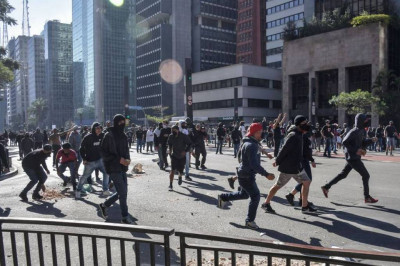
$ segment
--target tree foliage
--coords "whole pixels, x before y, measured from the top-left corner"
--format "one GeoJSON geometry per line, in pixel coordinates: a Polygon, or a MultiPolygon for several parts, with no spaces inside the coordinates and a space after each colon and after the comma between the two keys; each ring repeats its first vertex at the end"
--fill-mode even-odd
{"type": "Polygon", "coordinates": [[[387,25],[390,23],[391,19],[392,18],[388,15],[384,14],[375,14],[371,15],[366,12],[358,16],[353,18],[351,22],[354,28],[355,27],[366,25],[379,22],[385,24],[383,25],[387,25]]]}
{"type": "Polygon", "coordinates": [[[46,118],[46,114],[48,110],[47,101],[42,98],[39,98],[34,101],[33,101],[28,109],[29,119],[29,123],[34,125],[35,126],[43,125],[45,121],[42,121],[46,118]]]}
{"type": "Polygon", "coordinates": [[[382,116],[385,112],[386,106],[385,102],[380,99],[381,98],[372,94],[372,92],[359,90],[348,93],[343,92],[336,96],[333,96],[329,101],[330,104],[335,106],[341,108],[345,109],[346,113],[352,115],[359,113],[364,113],[371,114],[372,109],[382,116]]]}
{"type": "Polygon", "coordinates": [[[162,122],[165,120],[170,120],[176,114],[173,114],[167,115],[169,107],[155,107],[151,109],[150,114],[146,114],[146,118],[147,120],[157,124],[162,122]]]}

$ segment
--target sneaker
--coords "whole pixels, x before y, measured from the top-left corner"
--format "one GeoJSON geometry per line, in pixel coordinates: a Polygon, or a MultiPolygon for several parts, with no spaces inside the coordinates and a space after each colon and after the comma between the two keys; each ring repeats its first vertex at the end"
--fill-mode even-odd
{"type": "Polygon", "coordinates": [[[195,169],[196,167],[196,170],[200,170],[199,166],[196,165],[195,169]]]}
{"type": "Polygon", "coordinates": [[[99,207],[101,215],[104,219],[107,219],[108,215],[108,210],[107,210],[108,208],[103,204],[105,203],[101,203],[100,205],[99,203],[99,207]]]}
{"type": "Polygon", "coordinates": [[[229,186],[233,189],[234,189],[234,185],[235,181],[233,177],[230,177],[226,180],[228,180],[229,186]]]}
{"type": "Polygon", "coordinates": [[[253,221],[251,222],[247,221],[245,225],[246,225],[246,227],[254,230],[258,230],[259,228],[259,226],[253,221]]]}
{"type": "Polygon", "coordinates": [[[102,192],[102,196],[109,196],[113,194],[108,190],[102,192]]]}
{"type": "Polygon", "coordinates": [[[374,203],[378,202],[378,199],[375,199],[370,196],[369,196],[365,198],[365,203],[374,203]]]}
{"type": "Polygon", "coordinates": [[[19,196],[23,202],[28,202],[28,199],[26,194],[20,193],[19,196]]]}
{"type": "Polygon", "coordinates": [[[62,187],[66,187],[68,183],[67,181],[64,181],[62,185],[64,186],[62,187]]]}
{"type": "Polygon", "coordinates": [[[185,178],[186,181],[192,181],[192,179],[188,176],[190,175],[186,175],[185,178]]]}
{"type": "Polygon", "coordinates": [[[275,211],[275,209],[274,211],[269,203],[263,203],[261,206],[261,207],[265,212],[273,214],[277,213],[275,211]]]}
{"type": "Polygon", "coordinates": [[[43,198],[44,197],[38,194],[36,195],[32,195],[32,199],[35,200],[42,200],[43,198]]]}
{"type": "Polygon", "coordinates": [[[326,198],[328,198],[329,189],[328,189],[324,186],[321,187],[323,193],[326,198]]]}
{"type": "Polygon", "coordinates": [[[127,218],[123,218],[121,221],[122,224],[134,224],[131,218],[128,216],[127,218]]]}
{"type": "Polygon", "coordinates": [[[226,201],[222,200],[221,195],[218,195],[218,208],[224,209],[223,208],[225,207],[226,201]]]}
{"type": "Polygon", "coordinates": [[[169,185],[168,189],[169,187],[169,191],[173,191],[173,186],[171,185],[173,184],[169,185]]]}
{"type": "Polygon", "coordinates": [[[302,207],[302,213],[314,213],[318,210],[316,209],[309,204],[305,207],[302,207]]]}
{"type": "Polygon", "coordinates": [[[204,170],[208,169],[207,168],[205,165],[201,165],[201,169],[204,170]]]}
{"type": "Polygon", "coordinates": [[[182,178],[183,177],[179,176],[178,181],[178,185],[181,185],[182,183],[182,178]]]}
{"type": "Polygon", "coordinates": [[[81,196],[81,192],[79,191],[75,191],[75,199],[79,199],[81,196]]]}
{"type": "Polygon", "coordinates": [[[293,195],[289,193],[289,194],[286,195],[286,198],[290,205],[292,206],[296,205],[294,203],[294,195],[293,195]]]}

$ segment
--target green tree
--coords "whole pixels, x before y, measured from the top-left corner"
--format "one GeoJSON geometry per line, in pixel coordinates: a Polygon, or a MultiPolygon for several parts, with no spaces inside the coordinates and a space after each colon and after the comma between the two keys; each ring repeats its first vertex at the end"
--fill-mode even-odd
{"type": "Polygon", "coordinates": [[[151,109],[150,114],[146,114],[146,118],[147,120],[157,124],[162,122],[164,120],[170,120],[176,114],[167,115],[169,107],[155,107],[151,109]]]}
{"type": "Polygon", "coordinates": [[[43,121],[45,119],[47,110],[48,110],[47,101],[42,98],[39,98],[34,101],[33,101],[28,109],[29,119],[29,123],[34,125],[35,126],[40,126],[44,124],[43,121]]]}
{"type": "Polygon", "coordinates": [[[335,106],[341,108],[345,109],[346,113],[352,115],[359,113],[364,113],[371,114],[371,110],[374,109],[379,115],[383,115],[385,112],[386,106],[385,102],[380,99],[381,98],[372,94],[372,92],[359,90],[348,93],[343,92],[336,96],[333,96],[329,101],[330,104],[335,106]]]}

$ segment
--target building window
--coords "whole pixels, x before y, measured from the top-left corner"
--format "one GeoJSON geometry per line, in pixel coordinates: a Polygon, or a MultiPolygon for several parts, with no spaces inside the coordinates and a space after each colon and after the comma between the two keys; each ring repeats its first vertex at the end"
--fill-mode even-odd
{"type": "Polygon", "coordinates": [[[329,101],[332,97],[333,96],[338,94],[338,70],[336,69],[334,70],[325,71],[319,72],[317,73],[318,81],[319,103],[319,108],[332,108],[332,107],[329,103],[329,101]]]}
{"type": "Polygon", "coordinates": [[[269,49],[266,51],[266,55],[269,56],[275,55],[278,54],[282,54],[283,52],[283,47],[279,47],[275,48],[269,49]]]}
{"type": "Polygon", "coordinates": [[[253,108],[269,108],[269,101],[271,100],[257,99],[248,99],[248,107],[253,108]]]}
{"type": "Polygon", "coordinates": [[[248,78],[248,86],[259,87],[267,88],[271,87],[269,85],[269,80],[267,79],[248,78]]]}
{"type": "Polygon", "coordinates": [[[266,66],[272,68],[276,68],[278,69],[282,67],[282,61],[276,61],[278,62],[267,63],[266,66]]]}
{"type": "Polygon", "coordinates": [[[290,77],[292,96],[292,109],[295,110],[308,110],[309,88],[309,75],[307,74],[298,74],[300,75],[296,75],[290,76],[290,77]]]}
{"type": "Polygon", "coordinates": [[[290,21],[295,21],[300,20],[304,18],[304,12],[296,14],[293,15],[278,19],[273,21],[267,22],[267,29],[270,28],[271,28],[286,24],[290,21]]]}
{"type": "Polygon", "coordinates": [[[281,109],[282,107],[282,101],[278,100],[273,100],[273,109],[281,109]]]}
{"type": "Polygon", "coordinates": [[[352,67],[347,69],[348,73],[349,82],[348,86],[350,92],[360,89],[364,91],[371,91],[371,65],[366,65],[368,66],[364,66],[352,67]]]}
{"type": "MultiPolygon", "coordinates": [[[[209,101],[207,102],[193,103],[193,110],[203,110],[210,109],[229,108],[233,108],[234,106],[234,101],[233,99],[229,99],[227,100],[209,101]]],[[[238,107],[242,107],[243,105],[243,99],[237,99],[237,105],[238,107]]]]}

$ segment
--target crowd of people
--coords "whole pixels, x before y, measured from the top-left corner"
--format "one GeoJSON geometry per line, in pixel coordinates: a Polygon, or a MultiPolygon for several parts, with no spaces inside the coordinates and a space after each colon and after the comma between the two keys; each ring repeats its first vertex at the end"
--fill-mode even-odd
{"type": "Polygon", "coordinates": [[[324,156],[328,157],[342,148],[347,162],[343,170],[333,179],[321,188],[323,193],[327,198],[330,188],[346,177],[353,168],[362,176],[365,202],[370,204],[378,201],[369,195],[369,174],[361,160],[367,149],[381,152],[386,151],[386,155],[393,155],[393,151],[398,144],[398,135],[392,121],[386,127],[380,126],[375,129],[370,126],[370,119],[361,113],[357,115],[352,129],[346,124],[340,126],[327,120],[322,128],[318,123],[314,126],[303,116],[298,116],[292,121],[287,121],[287,114],[281,114],[273,121],[268,122],[265,118],[259,122],[255,119],[249,127],[243,122],[226,125],[220,123],[214,128],[203,123],[195,124],[189,119],[183,120],[171,125],[170,121],[164,121],[156,126],[147,128],[133,126],[126,129],[124,115],[115,115],[112,126],[108,120],[104,127],[99,123],[81,127],[75,126],[68,130],[54,129],[49,133],[38,128],[33,132],[5,132],[0,138],[4,144],[0,144],[0,151],[2,167],[8,170],[8,165],[3,152],[5,145],[18,145],[22,167],[31,181],[19,195],[22,201],[28,201],[27,193],[34,187],[32,198],[37,201],[43,198],[40,194],[40,190],[45,191],[45,184],[49,171],[45,160],[53,154],[52,164],[64,186],[71,184],[77,200],[86,194],[85,185],[91,186],[93,172],[100,183],[99,173],[102,172],[102,195],[109,198],[98,206],[104,219],[108,216],[107,209],[119,199],[121,209],[122,223],[132,224],[127,205],[127,171],[130,164],[130,150],[135,142],[137,153],[148,152],[158,154],[157,166],[163,171],[169,168],[169,191],[173,191],[174,176],[178,174],[178,185],[182,184],[183,177],[188,181],[192,180],[190,174],[190,162],[194,157],[196,169],[206,170],[207,145],[215,144],[217,154],[223,154],[224,146],[233,147],[233,156],[238,159],[237,176],[228,179],[229,185],[234,190],[234,184],[237,180],[240,186],[238,191],[218,195],[218,206],[223,208],[226,202],[250,198],[250,202],[245,226],[254,229],[258,228],[255,219],[260,197],[260,192],[257,186],[255,176],[259,174],[272,181],[276,177],[264,169],[259,162],[262,154],[275,161],[273,165],[280,173],[261,208],[269,213],[276,213],[271,204],[274,195],[293,178],[299,183],[286,197],[290,205],[294,205],[295,194],[300,193],[299,204],[303,213],[316,212],[317,208],[308,199],[312,176],[311,166],[316,167],[312,151],[324,152],[324,156]],[[274,151],[270,154],[263,148],[263,144],[274,151]],[[83,174],[79,175],[78,170],[83,165],[83,174]],[[71,173],[69,177],[65,176],[66,169],[71,173]]]}

